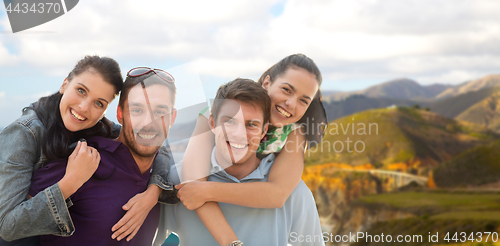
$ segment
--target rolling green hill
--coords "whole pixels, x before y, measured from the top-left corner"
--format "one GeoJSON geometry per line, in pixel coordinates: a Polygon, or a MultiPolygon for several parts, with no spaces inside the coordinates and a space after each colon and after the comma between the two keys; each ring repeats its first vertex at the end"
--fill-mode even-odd
{"type": "Polygon", "coordinates": [[[418,169],[435,166],[439,163],[446,161],[469,148],[488,143],[499,138],[497,134],[480,126],[472,124],[449,119],[435,113],[406,107],[391,107],[387,108],[368,110],[335,120],[329,123],[323,142],[312,148],[306,152],[305,164],[342,163],[356,165],[371,164],[382,169],[390,164],[403,163],[409,167],[418,169]]]}
{"type": "Polygon", "coordinates": [[[439,166],[434,171],[434,182],[440,187],[457,187],[474,186],[486,184],[498,181],[500,180],[500,141],[496,141],[486,145],[477,146],[460,154],[439,166]]]}

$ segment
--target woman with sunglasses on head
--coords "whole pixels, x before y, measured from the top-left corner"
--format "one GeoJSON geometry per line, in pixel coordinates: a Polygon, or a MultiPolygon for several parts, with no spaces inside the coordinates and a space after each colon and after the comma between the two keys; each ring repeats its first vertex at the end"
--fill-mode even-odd
{"type": "MultiPolygon", "coordinates": [[[[75,230],[68,211],[72,203],[68,198],[86,182],[95,173],[100,161],[100,156],[97,150],[77,140],[92,136],[98,136],[115,139],[118,135],[120,128],[104,117],[107,107],[122,89],[123,83],[120,67],[116,61],[107,57],[87,56],[78,62],[63,83],[57,93],[41,98],[30,106],[23,109],[23,115],[0,132],[0,238],[0,245],[39,245],[38,238],[33,236],[51,234],[61,236],[70,236],[75,230]],[[68,159],[65,175],[59,182],[47,188],[31,198],[28,197],[32,173],[51,160],[68,159]],[[74,151],[69,147],[78,141],[77,146],[74,151]]],[[[129,211],[124,217],[128,217],[127,229],[138,227],[129,223],[138,221],[140,228],[144,207],[150,207],[145,214],[156,204],[159,195],[162,177],[154,177],[152,173],[152,179],[156,185],[150,185],[146,191],[129,200],[129,211]],[[156,193],[156,199],[152,206],[150,201],[139,201],[141,195],[156,193]]],[[[166,162],[164,155],[155,165],[166,162]]],[[[156,174],[165,168],[157,168],[156,174]]],[[[128,231],[123,236],[133,233],[128,231]]]]}
{"type": "MultiPolygon", "coordinates": [[[[314,62],[306,56],[301,54],[295,54],[284,58],[266,71],[261,77],[258,82],[266,89],[271,100],[271,123],[266,137],[261,143],[258,153],[261,157],[273,153],[278,154],[270,172],[268,182],[229,183],[207,182],[192,181],[175,186],[179,189],[178,195],[185,207],[191,210],[195,209],[204,224],[220,245],[238,245],[236,236],[224,217],[217,202],[229,203],[243,206],[259,208],[281,208],[300,181],[303,169],[304,149],[320,142],[323,135],[321,125],[326,123],[326,115],[321,101],[319,88],[322,81],[321,73],[314,62]]],[[[210,168],[210,157],[214,142],[214,136],[209,128],[207,116],[199,115],[197,125],[192,140],[188,145],[183,162],[183,170],[183,180],[199,180],[206,181],[210,168]]]]}

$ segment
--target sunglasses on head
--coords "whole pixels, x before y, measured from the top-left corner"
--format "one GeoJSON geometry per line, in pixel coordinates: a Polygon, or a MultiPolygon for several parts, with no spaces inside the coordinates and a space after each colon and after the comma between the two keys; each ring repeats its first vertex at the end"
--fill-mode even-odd
{"type": "Polygon", "coordinates": [[[150,73],[148,72],[153,72],[161,78],[167,82],[172,83],[176,82],[175,81],[174,77],[170,74],[167,72],[160,69],[154,69],[146,67],[138,67],[131,69],[127,74],[127,76],[134,77],[138,77],[150,73]]]}

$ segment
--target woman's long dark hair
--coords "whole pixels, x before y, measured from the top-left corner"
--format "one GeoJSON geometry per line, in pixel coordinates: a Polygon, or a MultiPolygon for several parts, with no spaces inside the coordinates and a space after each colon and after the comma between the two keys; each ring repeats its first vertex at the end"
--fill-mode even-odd
{"type": "MultiPolygon", "coordinates": [[[[60,159],[67,159],[72,151],[69,147],[71,144],[81,138],[86,138],[92,136],[100,136],[108,138],[113,138],[118,137],[113,134],[112,127],[112,122],[105,118],[101,119],[96,125],[90,128],[76,132],[72,132],[66,129],[62,120],[59,107],[60,102],[62,97],[62,93],[57,92],[49,96],[40,98],[32,107],[45,127],[45,133],[42,142],[42,150],[48,161],[60,159]]],[[[86,71],[90,71],[98,73],[107,82],[111,84],[115,87],[115,96],[119,93],[123,85],[123,79],[120,68],[117,62],[111,58],[95,56],[87,56],[76,64],[75,68],[70,72],[67,78],[69,82],[76,76],[86,71]]]]}
{"type": "MultiPolygon", "coordinates": [[[[308,143],[307,148],[309,148],[321,142],[325,132],[327,124],[327,119],[326,114],[321,97],[321,91],[318,89],[317,93],[303,116],[297,123],[303,125],[302,131],[305,135],[308,143]]],[[[258,81],[258,83],[262,85],[266,77],[269,76],[271,84],[275,81],[275,79],[282,75],[290,68],[300,68],[304,69],[315,76],[319,86],[321,86],[322,80],[321,72],[312,59],[303,54],[294,54],[284,58],[280,61],[272,66],[262,74],[258,81]]]]}

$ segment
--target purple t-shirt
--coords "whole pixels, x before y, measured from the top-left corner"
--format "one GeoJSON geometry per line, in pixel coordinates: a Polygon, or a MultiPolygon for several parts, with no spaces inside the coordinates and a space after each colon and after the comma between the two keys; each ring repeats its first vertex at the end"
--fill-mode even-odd
{"type": "MultiPolygon", "coordinates": [[[[93,177],[88,181],[70,197],[74,204],[68,209],[75,227],[75,233],[69,237],[63,237],[50,235],[40,236],[41,245],[69,245],[73,246],[84,245],[136,245],[140,246],[151,245],[158,225],[159,217],[159,204],[152,209],[135,237],[129,242],[123,239],[119,241],[111,239],[112,232],[111,228],[126,214],[122,207],[131,198],[137,194],[146,191],[151,169],[142,175],[141,172],[128,148],[120,142],[100,137],[92,137],[87,139],[88,144],[98,149],[101,157],[101,162],[93,177]]],[[[29,195],[33,196],[48,187],[58,182],[65,174],[67,160],[52,161],[33,173],[29,195]]]]}

